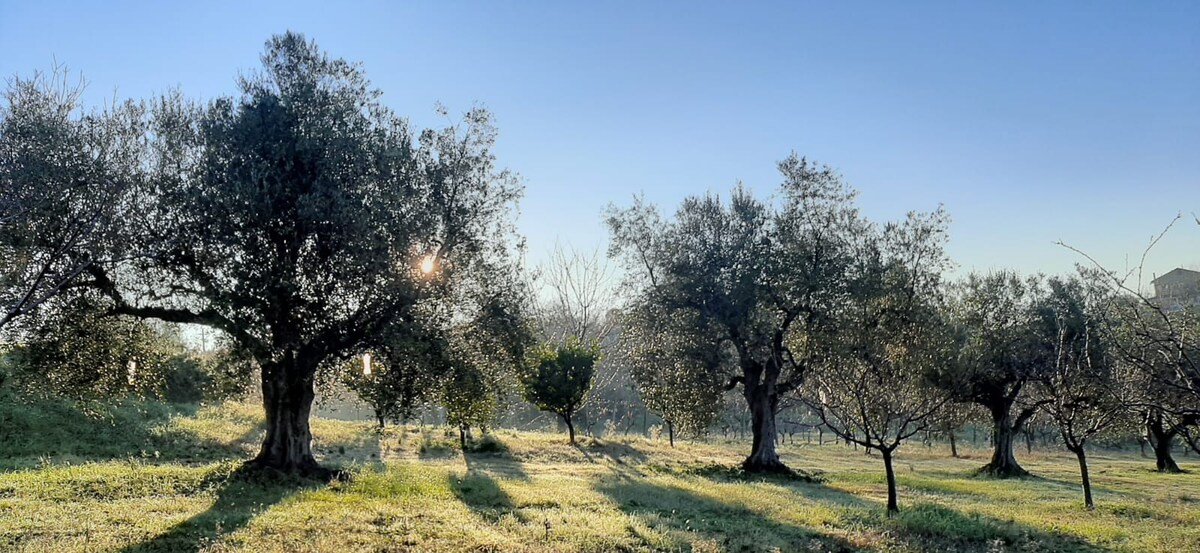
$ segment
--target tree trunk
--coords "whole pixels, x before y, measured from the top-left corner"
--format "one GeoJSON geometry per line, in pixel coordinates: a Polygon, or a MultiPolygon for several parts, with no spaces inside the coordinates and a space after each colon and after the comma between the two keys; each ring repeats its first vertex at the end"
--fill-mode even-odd
{"type": "Polygon", "coordinates": [[[888,491],[887,508],[887,515],[891,516],[899,511],[898,506],[895,478],[892,457],[892,450],[888,449],[881,449],[880,451],[883,457],[885,468],[888,491]]]}
{"type": "Polygon", "coordinates": [[[309,423],[312,403],[315,396],[313,382],[316,365],[299,360],[294,352],[282,361],[262,365],[262,389],[267,433],[259,453],[248,465],[255,468],[275,469],[284,473],[326,477],[330,475],[330,471],[319,466],[311,452],[311,435],[309,423]]]}
{"type": "Polygon", "coordinates": [[[1082,485],[1085,501],[1085,505],[1088,510],[1094,510],[1094,505],[1085,451],[1082,446],[1077,448],[1071,448],[1076,455],[1079,463],[1082,485]]]}
{"type": "Polygon", "coordinates": [[[951,453],[953,458],[958,458],[958,454],[956,444],[956,437],[954,432],[950,431],[948,434],[951,453]]]}
{"type": "Polygon", "coordinates": [[[755,385],[746,385],[744,394],[751,410],[752,452],[743,463],[743,470],[752,473],[787,473],[792,471],[779,460],[775,444],[776,428],[775,413],[778,399],[777,395],[768,391],[772,386],[759,384],[755,385]]]}
{"type": "Polygon", "coordinates": [[[1172,445],[1176,433],[1164,427],[1161,412],[1147,418],[1148,436],[1155,454],[1157,471],[1164,473],[1181,473],[1182,471],[1172,456],[1172,445]]]}
{"type": "Polygon", "coordinates": [[[459,425],[460,449],[465,452],[467,444],[466,441],[466,429],[465,425],[459,425]]]}
{"type": "Polygon", "coordinates": [[[385,418],[380,410],[375,410],[375,414],[378,426],[377,430],[382,431],[385,427],[385,418]]]}
{"type": "Polygon", "coordinates": [[[576,445],[575,431],[572,419],[572,414],[568,412],[569,413],[564,414],[563,418],[567,427],[569,435],[569,445],[576,445]]]}
{"type": "Polygon", "coordinates": [[[979,472],[990,475],[1003,478],[1028,475],[1027,471],[1021,467],[1015,458],[1013,447],[1016,431],[1011,414],[1011,404],[993,405],[991,412],[993,419],[993,455],[989,463],[981,468],[979,472]]]}
{"type": "Polygon", "coordinates": [[[673,424],[669,421],[665,421],[668,429],[669,441],[670,447],[674,448],[675,444],[673,424]]]}

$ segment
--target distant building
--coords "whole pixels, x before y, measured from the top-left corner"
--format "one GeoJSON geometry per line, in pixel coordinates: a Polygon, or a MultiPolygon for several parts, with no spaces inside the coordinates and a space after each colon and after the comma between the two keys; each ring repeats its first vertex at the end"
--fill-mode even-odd
{"type": "Polygon", "coordinates": [[[1175,311],[1189,307],[1200,306],[1200,272],[1181,268],[1177,268],[1151,281],[1154,287],[1156,304],[1165,311],[1175,311]]]}

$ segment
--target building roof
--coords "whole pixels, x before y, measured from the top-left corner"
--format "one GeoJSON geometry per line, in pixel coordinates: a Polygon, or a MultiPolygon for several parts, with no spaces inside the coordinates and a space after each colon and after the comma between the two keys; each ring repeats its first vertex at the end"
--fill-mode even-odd
{"type": "Polygon", "coordinates": [[[1154,283],[1160,280],[1174,275],[1191,277],[1200,281],[1200,271],[1196,271],[1182,268],[1176,268],[1152,280],[1151,283],[1154,283]]]}

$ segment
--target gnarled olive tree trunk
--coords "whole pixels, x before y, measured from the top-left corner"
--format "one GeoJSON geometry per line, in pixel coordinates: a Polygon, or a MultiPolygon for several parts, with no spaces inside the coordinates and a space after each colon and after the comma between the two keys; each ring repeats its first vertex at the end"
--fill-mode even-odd
{"type": "Polygon", "coordinates": [[[288,354],[283,360],[262,364],[262,391],[267,433],[259,453],[248,465],[255,468],[272,469],[287,473],[311,476],[327,476],[330,472],[319,465],[312,454],[311,445],[312,439],[309,422],[312,404],[315,397],[314,386],[316,363],[299,358],[294,354],[288,354]]]}
{"type": "Polygon", "coordinates": [[[993,454],[991,460],[978,471],[992,476],[1003,477],[1025,476],[1029,473],[1016,461],[1013,447],[1013,442],[1025,423],[1033,413],[1033,409],[1026,409],[1014,420],[1012,416],[1012,401],[1003,401],[993,405],[989,408],[993,421],[993,454]]]}
{"type": "Polygon", "coordinates": [[[744,394],[751,412],[752,448],[751,453],[743,463],[743,468],[746,472],[773,473],[791,472],[789,468],[781,462],[777,453],[775,440],[777,432],[775,416],[779,398],[773,383],[763,383],[753,384],[747,383],[744,388],[744,394]]]}

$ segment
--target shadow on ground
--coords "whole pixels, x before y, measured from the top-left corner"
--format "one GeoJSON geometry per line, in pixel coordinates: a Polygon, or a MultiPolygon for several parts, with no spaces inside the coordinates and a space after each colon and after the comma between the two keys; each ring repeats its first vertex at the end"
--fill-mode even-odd
{"type": "Polygon", "coordinates": [[[528,481],[530,477],[521,463],[507,455],[507,448],[495,435],[485,438],[496,446],[483,451],[472,451],[472,447],[461,453],[467,469],[465,474],[451,473],[447,475],[448,485],[453,494],[478,516],[488,522],[495,523],[503,516],[511,514],[524,522],[524,517],[518,512],[512,499],[500,486],[497,477],[504,479],[528,481]]]}
{"type": "Polygon", "coordinates": [[[618,465],[624,465],[632,463],[642,463],[648,458],[645,453],[629,444],[620,442],[592,438],[592,439],[583,440],[573,446],[590,462],[598,462],[604,459],[618,465]]]}
{"type": "Polygon", "coordinates": [[[196,553],[218,543],[223,537],[244,527],[256,516],[290,496],[306,490],[316,489],[326,485],[324,481],[292,477],[241,468],[231,473],[214,477],[212,484],[216,489],[216,500],[208,509],[156,536],[148,536],[145,540],[123,548],[120,553],[149,553],[153,552],[196,553]]]}
{"type": "MultiPolygon", "coordinates": [[[[700,495],[682,487],[654,483],[627,471],[619,471],[597,480],[595,489],[611,498],[623,512],[642,521],[645,525],[668,535],[671,542],[665,546],[671,549],[684,549],[699,541],[713,542],[723,551],[809,551],[871,551],[877,548],[928,551],[1030,551],[1095,552],[1108,551],[1073,536],[1042,530],[973,513],[967,514],[938,504],[924,503],[903,506],[901,513],[893,517],[886,516],[883,505],[821,484],[779,481],[771,483],[785,489],[777,499],[784,504],[790,500],[799,507],[808,500],[829,508],[834,517],[811,526],[779,520],[778,516],[732,500],[717,499],[700,495]]],[[[664,546],[647,540],[645,546],[658,549],[664,546]]]]}

